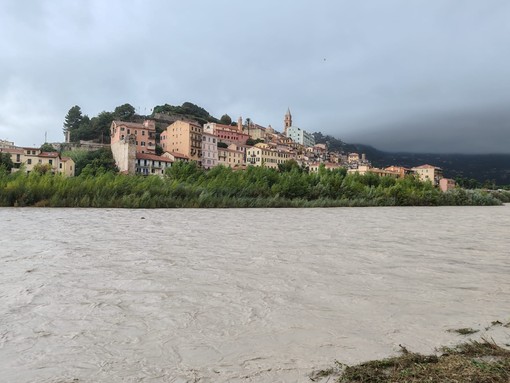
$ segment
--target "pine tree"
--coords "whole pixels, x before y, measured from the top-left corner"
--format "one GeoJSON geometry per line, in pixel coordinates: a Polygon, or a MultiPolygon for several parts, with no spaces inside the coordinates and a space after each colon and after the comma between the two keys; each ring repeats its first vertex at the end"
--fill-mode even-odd
{"type": "Polygon", "coordinates": [[[81,123],[82,123],[83,117],[81,109],[78,105],[74,105],[69,111],[65,117],[64,125],[63,123],[64,128],[63,131],[65,135],[68,131],[70,132],[79,128],[81,123]]]}

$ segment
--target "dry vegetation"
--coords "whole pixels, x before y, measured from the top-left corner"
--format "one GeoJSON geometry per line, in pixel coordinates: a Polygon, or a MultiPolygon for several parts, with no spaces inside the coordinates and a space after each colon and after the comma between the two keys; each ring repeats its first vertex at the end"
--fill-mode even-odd
{"type": "MultiPolygon", "coordinates": [[[[494,341],[483,338],[478,341],[471,340],[454,347],[444,347],[438,350],[437,355],[423,355],[411,352],[401,345],[401,355],[385,359],[370,361],[353,366],[348,366],[338,362],[331,368],[314,372],[310,377],[311,381],[323,383],[327,382],[348,383],[405,383],[431,382],[438,383],[510,383],[510,344],[505,344],[506,348],[497,345],[494,341]]],[[[470,328],[462,328],[455,330],[447,330],[461,335],[470,335],[480,331],[470,328]]],[[[510,322],[493,321],[485,330],[497,327],[510,328],[510,322]]]]}
{"type": "Polygon", "coordinates": [[[426,356],[410,352],[404,348],[400,356],[377,361],[372,361],[353,366],[346,366],[342,375],[338,380],[339,383],[396,383],[405,382],[410,383],[427,382],[472,383],[510,383],[510,351],[503,348],[490,341],[484,340],[479,342],[475,341],[462,344],[454,348],[443,348],[440,356],[426,356]]]}

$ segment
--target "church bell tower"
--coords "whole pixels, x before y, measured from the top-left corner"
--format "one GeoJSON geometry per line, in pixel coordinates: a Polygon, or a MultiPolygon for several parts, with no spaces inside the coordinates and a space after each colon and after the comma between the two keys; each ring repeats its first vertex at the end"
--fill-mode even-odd
{"type": "Polygon", "coordinates": [[[290,110],[290,108],[288,108],[286,115],[285,113],[284,122],[284,135],[287,136],[287,132],[288,128],[292,126],[292,116],[290,110]]]}

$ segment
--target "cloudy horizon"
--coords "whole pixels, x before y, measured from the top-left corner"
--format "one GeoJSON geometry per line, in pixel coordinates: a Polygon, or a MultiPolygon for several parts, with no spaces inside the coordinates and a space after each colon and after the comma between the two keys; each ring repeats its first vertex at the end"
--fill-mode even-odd
{"type": "Polygon", "coordinates": [[[510,54],[507,49],[510,44],[510,3],[502,0],[435,0],[368,2],[318,0],[238,2],[231,0],[182,2],[158,0],[143,1],[57,0],[25,1],[5,0],[0,5],[1,50],[4,58],[0,61],[0,137],[24,146],[43,144],[46,131],[49,142],[63,141],[62,124],[67,111],[76,104],[90,117],[128,102],[143,115],[155,106],[165,104],[179,105],[187,101],[201,106],[217,117],[227,113],[235,120],[239,116],[282,131],[284,113],[290,107],[295,125],[311,132],[320,131],[348,142],[368,144],[385,151],[452,153],[510,153],[510,54]]]}

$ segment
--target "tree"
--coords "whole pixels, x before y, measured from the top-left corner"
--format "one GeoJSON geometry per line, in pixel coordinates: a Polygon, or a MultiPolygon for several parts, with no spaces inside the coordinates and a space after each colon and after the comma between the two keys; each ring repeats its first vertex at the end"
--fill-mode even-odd
{"type": "Polygon", "coordinates": [[[156,144],[155,153],[156,155],[161,156],[164,152],[163,147],[158,144],[156,144]]]}
{"type": "Polygon", "coordinates": [[[65,135],[67,131],[71,132],[72,131],[78,129],[82,121],[83,117],[81,109],[78,105],[74,105],[76,106],[71,107],[66,116],[65,115],[65,120],[63,125],[64,127],[63,131],[65,135]]]}
{"type": "Polygon", "coordinates": [[[40,148],[41,152],[57,152],[57,151],[52,145],[48,143],[44,143],[40,148]]]}
{"type": "Polygon", "coordinates": [[[122,121],[128,122],[132,122],[134,119],[136,112],[134,107],[128,103],[127,103],[120,106],[116,107],[113,114],[115,119],[122,121]]]}
{"type": "Polygon", "coordinates": [[[278,170],[281,172],[290,172],[295,169],[298,172],[302,174],[303,170],[297,162],[296,160],[292,159],[284,162],[285,163],[278,164],[278,170]]]}
{"type": "Polygon", "coordinates": [[[250,138],[246,141],[246,145],[249,146],[254,146],[258,143],[263,142],[265,141],[262,139],[258,139],[260,138],[253,140],[255,139],[250,138]]]}
{"type": "Polygon", "coordinates": [[[110,130],[111,124],[114,118],[113,113],[105,111],[103,111],[96,116],[91,119],[90,127],[96,139],[102,143],[110,143],[110,130]]]}
{"type": "Polygon", "coordinates": [[[6,170],[9,173],[14,166],[14,163],[12,162],[11,155],[8,153],[1,153],[0,151],[0,169],[2,168],[6,170]]]}
{"type": "Polygon", "coordinates": [[[232,124],[232,120],[230,116],[227,114],[223,114],[220,119],[220,123],[226,125],[230,125],[232,124]]]}
{"type": "Polygon", "coordinates": [[[32,174],[38,174],[42,175],[47,174],[51,174],[53,169],[52,170],[52,166],[49,164],[39,164],[39,163],[35,165],[34,166],[31,173],[32,174]]]}
{"type": "Polygon", "coordinates": [[[111,151],[109,148],[103,148],[99,150],[81,153],[74,155],[75,151],[73,151],[71,156],[75,162],[75,176],[81,175],[81,174],[86,167],[88,171],[85,171],[84,176],[88,176],[98,174],[102,174],[106,172],[110,172],[114,173],[119,172],[111,151]]]}

